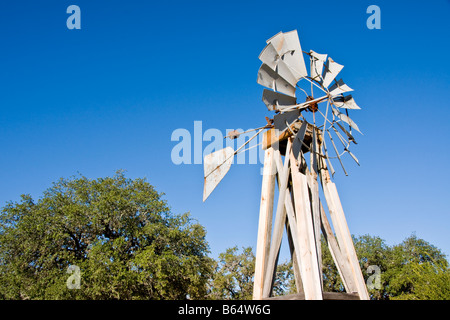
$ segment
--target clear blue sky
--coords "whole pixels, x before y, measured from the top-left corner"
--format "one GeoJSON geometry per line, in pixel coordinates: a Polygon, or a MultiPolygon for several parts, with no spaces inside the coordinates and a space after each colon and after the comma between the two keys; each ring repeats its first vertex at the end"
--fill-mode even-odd
{"type": "Polygon", "coordinates": [[[364,134],[357,136],[358,145],[353,150],[362,164],[359,168],[349,158],[345,163],[350,174],[347,178],[338,170],[335,179],[351,232],[357,235],[367,234],[379,236],[391,244],[397,244],[413,233],[450,254],[449,229],[450,225],[449,152],[450,86],[450,2],[446,0],[418,1],[232,1],[87,1],[83,0],[31,1],[3,1],[0,7],[0,205],[19,200],[20,194],[28,193],[37,199],[56,179],[80,173],[90,178],[113,175],[116,169],[126,169],[130,178],[144,177],[162,192],[175,213],[190,212],[208,231],[207,237],[213,256],[232,246],[255,246],[256,242],[261,177],[259,164],[233,166],[228,174],[206,202],[202,203],[203,165],[174,165],[171,160],[171,150],[178,143],[171,141],[171,132],[182,127],[193,133],[194,121],[202,121],[203,129],[216,128],[220,130],[257,127],[265,123],[264,117],[271,115],[261,101],[262,87],[255,82],[260,63],[258,56],[268,38],[280,31],[298,30],[303,50],[329,54],[335,61],[346,66],[340,74],[355,91],[353,95],[362,109],[351,114],[364,134]],[[381,30],[368,30],[366,7],[376,3],[381,9],[381,30]],[[81,30],[68,30],[66,8],[73,3],[81,8],[81,30]]]}

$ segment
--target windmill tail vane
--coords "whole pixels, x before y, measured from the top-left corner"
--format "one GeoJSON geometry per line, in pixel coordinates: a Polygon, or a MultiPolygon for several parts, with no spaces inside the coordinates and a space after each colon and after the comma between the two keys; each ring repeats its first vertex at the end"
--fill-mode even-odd
{"type": "MultiPolygon", "coordinates": [[[[324,293],[321,269],[321,232],[326,239],[347,292],[346,298],[368,299],[368,295],[336,188],[331,179],[335,172],[331,160],[337,160],[347,176],[342,157],[346,152],[359,166],[359,161],[349,149],[351,144],[355,144],[354,131],[361,132],[358,126],[349,116],[349,110],[360,110],[350,92],[354,91],[341,79],[335,79],[344,67],[325,54],[320,54],[311,50],[307,52],[302,51],[297,31],[280,32],[266,41],[266,45],[258,57],[262,62],[257,75],[257,83],[263,86],[262,100],[268,110],[274,112],[273,118],[266,117],[267,125],[255,129],[256,133],[236,150],[228,147],[204,156],[204,184],[203,201],[205,201],[230,169],[234,156],[253,139],[263,133],[262,148],[265,152],[255,273],[254,299],[270,298],[273,287],[273,275],[285,224],[289,236],[298,294],[305,299],[319,299],[330,298],[329,293],[324,293]],[[319,179],[336,234],[334,237],[319,197],[319,179]],[[270,227],[273,213],[275,184],[279,190],[275,214],[275,223],[272,231],[270,227]],[[305,65],[309,59],[309,72],[305,65]]],[[[233,130],[227,137],[233,139],[242,134],[233,130]]]]}

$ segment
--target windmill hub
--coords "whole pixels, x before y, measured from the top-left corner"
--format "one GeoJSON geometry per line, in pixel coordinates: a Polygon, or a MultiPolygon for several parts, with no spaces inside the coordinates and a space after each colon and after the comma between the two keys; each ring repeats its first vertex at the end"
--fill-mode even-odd
{"type": "MultiPolygon", "coordinates": [[[[308,110],[314,113],[318,110],[318,104],[317,102],[313,102],[308,105],[307,110],[308,110]]],[[[315,99],[311,96],[307,96],[306,98],[306,102],[314,100],[315,99]]]]}

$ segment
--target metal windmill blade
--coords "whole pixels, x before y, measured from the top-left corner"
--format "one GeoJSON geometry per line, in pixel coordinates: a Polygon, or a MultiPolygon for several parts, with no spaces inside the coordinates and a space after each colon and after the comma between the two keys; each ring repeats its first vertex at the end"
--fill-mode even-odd
{"type": "MultiPolygon", "coordinates": [[[[313,112],[312,126],[319,126],[319,122],[315,115],[318,110],[324,119],[322,130],[330,129],[334,133],[335,126],[343,133],[338,139],[345,137],[348,143],[356,141],[350,131],[354,129],[360,132],[359,128],[356,124],[348,115],[348,109],[360,109],[351,95],[344,96],[344,94],[353,91],[342,79],[336,81],[336,78],[342,70],[344,66],[336,62],[326,54],[321,54],[312,50],[308,53],[310,60],[310,75],[308,76],[299,40],[297,30],[285,33],[281,32],[266,41],[267,44],[258,58],[272,71],[267,71],[262,67],[259,73],[257,82],[273,90],[263,89],[263,101],[269,110],[279,112],[273,119],[276,131],[275,138],[285,137],[285,131],[290,128],[291,121],[300,121],[299,117],[292,118],[293,110],[304,111],[309,111],[313,112]],[[298,103],[294,88],[300,86],[296,83],[306,78],[311,84],[311,91],[309,95],[305,90],[301,89],[306,95],[306,101],[298,103]],[[313,85],[321,89],[326,95],[318,98],[313,95],[313,85]],[[327,101],[327,106],[325,110],[320,111],[319,104],[327,101]],[[339,108],[345,109],[345,113],[339,111],[339,108]],[[348,125],[347,130],[343,125],[348,125]],[[328,117],[334,117],[330,121],[328,117]]],[[[349,153],[353,159],[357,159],[346,147],[343,152],[339,152],[333,141],[329,141],[336,153],[335,157],[342,163],[340,157],[345,153],[349,153]]],[[[326,139],[333,137],[326,135],[321,135],[326,139]]],[[[329,160],[328,154],[321,154],[329,160]]]]}
{"type": "Polygon", "coordinates": [[[331,58],[329,57],[325,66],[324,72],[323,75],[323,86],[327,88],[336,77],[343,68],[344,66],[337,63],[331,58]]]}
{"type": "MultiPolygon", "coordinates": [[[[264,89],[262,99],[269,111],[274,111],[279,113],[272,118],[275,126],[275,138],[286,137],[285,130],[291,130],[291,122],[307,121],[315,127],[321,127],[323,132],[330,128],[334,135],[335,126],[342,134],[335,139],[347,139],[346,147],[350,142],[356,143],[352,133],[352,129],[361,132],[356,124],[348,115],[348,110],[355,110],[360,109],[351,95],[343,95],[354,90],[341,79],[335,80],[345,66],[336,62],[326,54],[321,54],[311,50],[307,54],[310,60],[310,74],[308,75],[297,31],[285,32],[280,32],[266,41],[267,45],[258,57],[263,63],[258,76],[258,83],[270,89],[264,89]],[[299,116],[304,115],[303,111],[313,113],[312,120],[301,119],[297,116],[293,119],[294,109],[300,112],[299,116]],[[311,83],[311,92],[308,93],[298,84],[305,79],[311,83]],[[298,86],[306,96],[305,102],[297,101],[298,97],[295,90],[298,86]],[[321,97],[314,97],[313,86],[318,88],[326,94],[321,97]],[[327,102],[326,108],[319,107],[323,102],[327,102]],[[318,120],[316,114],[323,116],[324,120],[318,120]],[[345,113],[338,110],[345,109],[345,113]]],[[[353,159],[357,158],[346,148],[340,153],[334,141],[329,141],[336,153],[334,157],[342,164],[341,157],[344,153],[349,153],[353,159]]],[[[329,161],[331,157],[326,152],[320,155],[329,161]]],[[[330,135],[322,134],[323,139],[332,139],[330,135]]],[[[313,152],[322,152],[322,148],[313,152]]]]}
{"type": "Polygon", "coordinates": [[[268,65],[262,64],[259,70],[258,74],[258,78],[257,82],[262,85],[273,90],[290,96],[295,98],[295,86],[291,84],[285,79],[279,75],[276,71],[272,70],[268,65]]]}
{"type": "MultiPolygon", "coordinates": [[[[339,129],[342,134],[337,139],[347,139],[345,151],[339,153],[334,141],[329,141],[336,153],[335,157],[330,157],[327,152],[325,139],[322,147],[314,148],[313,152],[318,153],[327,160],[332,170],[330,159],[336,158],[342,163],[340,157],[345,153],[349,153],[353,159],[357,159],[348,149],[349,142],[356,142],[352,134],[352,129],[360,131],[357,125],[348,115],[348,110],[360,109],[351,95],[344,96],[344,94],[353,91],[342,79],[335,81],[344,66],[336,62],[326,54],[321,54],[311,50],[307,53],[310,69],[308,74],[297,30],[287,32],[280,32],[267,40],[266,45],[259,55],[259,59],[262,63],[258,71],[257,83],[265,87],[262,96],[262,100],[268,110],[276,112],[273,118],[268,120],[268,125],[259,130],[255,135],[235,151],[231,148],[222,149],[205,156],[204,161],[204,189],[203,200],[205,201],[230,169],[233,157],[248,143],[265,129],[274,130],[274,142],[292,135],[302,138],[295,142],[293,149],[297,152],[310,152],[307,139],[317,128],[321,127],[321,131],[335,134],[333,129],[339,129]],[[298,85],[303,81],[311,82],[311,91],[309,94],[298,85]],[[320,89],[325,94],[319,97],[314,97],[312,90],[313,85],[320,89]],[[306,94],[305,100],[297,101],[297,87],[306,94]],[[321,115],[325,118],[322,126],[316,115],[321,115]],[[306,115],[313,113],[312,121],[306,119],[306,115]],[[320,107],[325,104],[326,108],[320,107]],[[345,110],[345,113],[338,110],[345,110]]],[[[321,138],[326,139],[329,135],[322,134],[321,138]]]]}
{"type": "Polygon", "coordinates": [[[280,93],[266,89],[263,90],[263,95],[262,99],[263,101],[266,105],[269,111],[282,111],[282,110],[293,106],[296,105],[296,98],[280,93]]]}
{"type": "Polygon", "coordinates": [[[284,34],[285,42],[287,47],[289,51],[285,53],[282,57],[284,62],[288,65],[291,71],[296,77],[296,81],[298,81],[303,77],[307,76],[307,72],[300,43],[298,36],[297,30],[293,30],[284,34]]]}
{"type": "Polygon", "coordinates": [[[323,67],[326,61],[327,55],[325,54],[319,54],[311,50],[310,53],[310,69],[311,75],[310,75],[312,80],[317,81],[321,83],[323,82],[322,75],[323,71],[323,67]]]}
{"type": "MultiPolygon", "coordinates": [[[[281,32],[271,38],[267,40],[267,44],[271,46],[276,52],[279,59],[281,59],[289,66],[290,70],[296,78],[296,82],[307,75],[307,72],[297,31],[295,30],[285,33],[281,32]]],[[[261,54],[260,57],[261,60],[261,54]]]]}
{"type": "Polygon", "coordinates": [[[351,94],[346,96],[341,95],[333,98],[334,105],[337,107],[347,109],[361,109],[356,103],[351,94]]]}
{"type": "Polygon", "coordinates": [[[341,94],[344,93],[353,91],[354,90],[347,85],[346,85],[342,79],[341,79],[334,84],[328,89],[331,96],[333,97],[341,94]]]}

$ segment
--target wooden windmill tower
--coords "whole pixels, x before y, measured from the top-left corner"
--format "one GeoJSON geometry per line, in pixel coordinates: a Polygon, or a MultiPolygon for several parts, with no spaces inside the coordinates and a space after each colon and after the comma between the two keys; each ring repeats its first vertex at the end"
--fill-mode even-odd
{"type": "MultiPolygon", "coordinates": [[[[285,33],[281,32],[269,39],[259,58],[263,63],[259,69],[257,82],[267,88],[263,92],[263,101],[269,110],[275,112],[273,119],[266,117],[267,125],[257,129],[255,135],[235,151],[230,147],[205,155],[204,164],[205,182],[203,199],[205,200],[229,170],[234,156],[248,143],[259,134],[263,133],[263,148],[265,152],[260,206],[253,295],[254,299],[271,298],[277,261],[284,229],[287,233],[298,294],[288,298],[320,300],[337,297],[323,291],[321,235],[327,243],[347,293],[336,298],[369,299],[367,290],[336,187],[331,179],[334,174],[331,159],[336,158],[347,175],[341,159],[346,152],[359,164],[357,158],[349,151],[350,143],[356,143],[351,130],[360,130],[348,116],[348,109],[359,109],[351,95],[343,95],[353,90],[336,77],[343,67],[324,54],[302,51],[296,30],[285,33]],[[310,73],[306,68],[304,54],[310,59],[310,73]],[[331,144],[336,154],[330,157],[327,148],[331,144]],[[335,140],[343,144],[343,151],[339,152],[335,140]],[[304,101],[297,104],[297,95],[304,95],[304,101]],[[319,184],[323,191],[324,199],[319,198],[319,184]],[[275,203],[275,189],[279,190],[275,203]],[[319,91],[319,98],[313,95],[319,91]],[[325,210],[329,212],[330,222],[325,210]]],[[[230,137],[234,138],[240,133],[236,133],[230,137]]]]}

